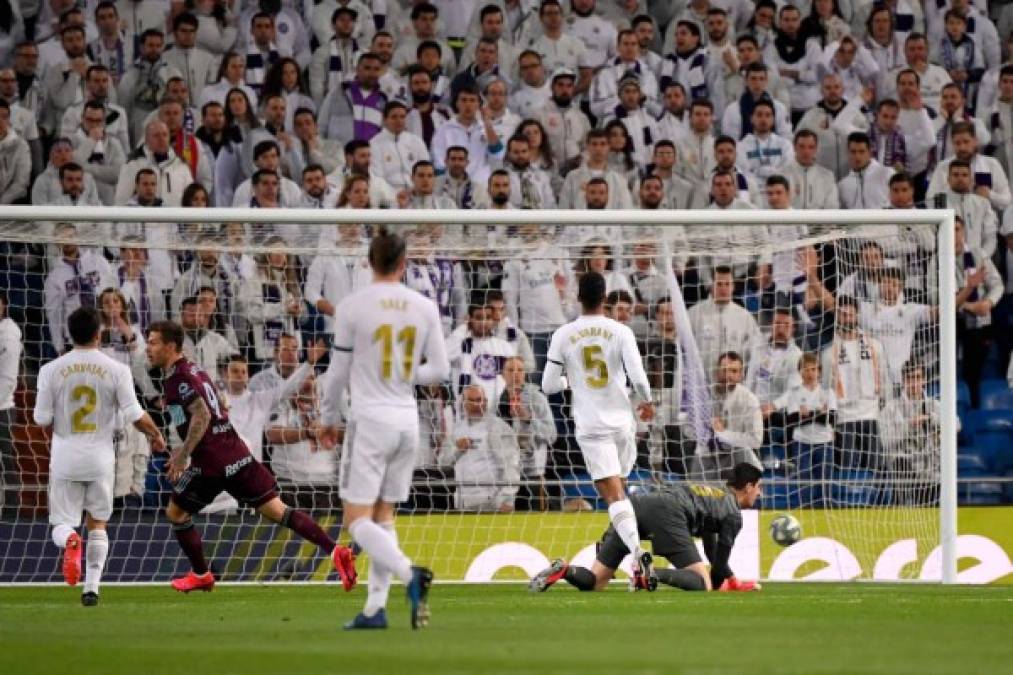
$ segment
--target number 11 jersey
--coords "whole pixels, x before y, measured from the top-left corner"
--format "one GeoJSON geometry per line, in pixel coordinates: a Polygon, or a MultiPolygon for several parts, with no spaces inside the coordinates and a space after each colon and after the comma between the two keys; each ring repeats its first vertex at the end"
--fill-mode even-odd
{"type": "Polygon", "coordinates": [[[352,360],[349,384],[352,415],[380,416],[390,409],[406,409],[416,414],[414,388],[417,372],[424,355],[431,360],[436,350],[445,350],[438,308],[433,301],[400,283],[374,282],[345,298],[335,310],[334,350],[352,353],[352,360]]]}
{"type": "Polygon", "coordinates": [[[649,386],[633,332],[629,327],[601,315],[584,315],[556,330],[552,337],[547,356],[548,360],[562,366],[572,392],[573,415],[577,435],[584,436],[602,435],[618,430],[631,428],[633,421],[632,409],[627,389],[627,375],[636,388],[649,396],[649,386]]]}

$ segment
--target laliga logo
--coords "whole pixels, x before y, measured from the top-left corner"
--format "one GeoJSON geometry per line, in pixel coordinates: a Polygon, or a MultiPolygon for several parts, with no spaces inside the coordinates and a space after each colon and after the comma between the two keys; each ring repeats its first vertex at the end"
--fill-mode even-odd
{"type": "MultiPolygon", "coordinates": [[[[766,579],[778,581],[847,581],[863,576],[861,565],[851,550],[836,540],[823,537],[813,537],[802,540],[781,552],[772,565],[766,579]],[[827,566],[797,579],[794,574],[809,561],[823,562],[827,566]]],[[[489,546],[474,559],[465,574],[465,582],[489,582],[503,568],[518,567],[530,578],[549,565],[550,561],[541,551],[526,543],[506,542],[489,546]]],[[[1013,573],[1013,565],[1003,548],[987,537],[976,535],[960,535],[957,541],[957,558],[976,558],[978,564],[958,572],[957,582],[965,584],[987,584],[1013,573]]],[[[739,578],[760,579],[759,514],[754,511],[743,512],[743,525],[728,562],[739,578]]],[[[871,577],[879,581],[899,581],[904,568],[919,561],[916,539],[902,539],[891,544],[878,556],[871,577]]],[[[942,558],[941,547],[936,547],[929,553],[921,567],[918,579],[925,581],[937,581],[941,579],[942,558]]],[[[595,544],[589,544],[570,559],[571,564],[590,567],[595,557],[595,544]]],[[[628,575],[632,573],[631,560],[628,555],[619,568],[628,575]]],[[[701,556],[705,559],[701,543],[696,543],[701,556]]]]}

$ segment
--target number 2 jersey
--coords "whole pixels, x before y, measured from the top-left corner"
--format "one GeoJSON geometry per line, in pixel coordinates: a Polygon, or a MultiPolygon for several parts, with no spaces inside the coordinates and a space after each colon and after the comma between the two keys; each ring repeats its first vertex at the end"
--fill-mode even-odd
{"type": "MultiPolygon", "coordinates": [[[[334,351],[352,354],[349,384],[352,416],[364,415],[385,420],[388,411],[416,416],[415,388],[424,357],[428,362],[446,364],[447,359],[438,307],[433,301],[400,283],[374,282],[345,298],[335,309],[334,351]]],[[[323,420],[327,423],[335,421],[338,396],[330,391],[324,400],[323,420]]]]}
{"type": "Polygon", "coordinates": [[[53,425],[50,466],[50,477],[78,481],[93,481],[112,473],[115,466],[114,432],[117,427],[117,412],[121,413],[124,422],[133,423],[142,417],[143,411],[136,397],[130,369],[96,349],[76,348],[40,368],[34,414],[34,421],[41,426],[53,425]]]}
{"type": "Polygon", "coordinates": [[[231,423],[226,408],[208,374],[196,364],[184,358],[172,365],[165,378],[163,386],[171,423],[175,426],[180,439],[186,439],[192,420],[192,414],[188,408],[198,398],[202,398],[210,413],[210,419],[207,429],[191,455],[192,464],[208,475],[218,475],[237,470],[254,459],[231,423]]]}
{"type": "MultiPolygon", "coordinates": [[[[549,362],[564,369],[573,395],[573,413],[577,435],[600,435],[631,427],[633,420],[631,405],[627,389],[627,377],[639,395],[645,399],[650,399],[650,388],[633,332],[629,327],[601,315],[584,315],[556,330],[553,334],[547,356],[549,362]]],[[[548,367],[543,380],[543,389],[551,377],[548,367]]],[[[546,393],[555,392],[550,386],[546,393]]]]}

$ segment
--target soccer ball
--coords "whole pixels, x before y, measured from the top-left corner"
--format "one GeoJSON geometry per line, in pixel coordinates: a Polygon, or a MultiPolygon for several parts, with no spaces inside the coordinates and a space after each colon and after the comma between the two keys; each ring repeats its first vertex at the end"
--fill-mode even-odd
{"type": "Polygon", "coordinates": [[[774,518],[770,525],[770,534],[775,543],[785,547],[789,546],[797,542],[801,538],[802,534],[801,526],[798,520],[792,516],[785,513],[774,518]]]}

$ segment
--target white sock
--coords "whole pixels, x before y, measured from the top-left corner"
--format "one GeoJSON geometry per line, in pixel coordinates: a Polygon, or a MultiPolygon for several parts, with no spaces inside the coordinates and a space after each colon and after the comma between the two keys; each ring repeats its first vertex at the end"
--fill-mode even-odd
{"type": "Polygon", "coordinates": [[[364,517],[352,523],[349,528],[349,534],[377,564],[387,569],[403,582],[407,583],[411,578],[411,562],[400,550],[398,546],[386,530],[368,518],[364,517]]]}
{"type": "Polygon", "coordinates": [[[109,546],[108,536],[106,530],[89,530],[85,551],[86,569],[84,591],[98,593],[101,577],[107,557],[109,546]]]}
{"type": "MultiPolygon", "coordinates": [[[[386,606],[392,579],[391,570],[377,563],[371,555],[368,568],[368,594],[363,613],[370,618],[386,606]]],[[[395,546],[399,543],[393,521],[384,523],[376,523],[388,534],[395,546]]]]}
{"type": "Polygon", "coordinates": [[[53,526],[51,535],[53,542],[61,549],[66,547],[67,541],[71,535],[75,533],[75,530],[69,526],[64,524],[58,524],[53,526]]]}
{"type": "Polygon", "coordinates": [[[608,505],[608,510],[610,521],[618,534],[635,559],[641,550],[641,542],[635,513],[631,503],[627,498],[608,505]]]}

